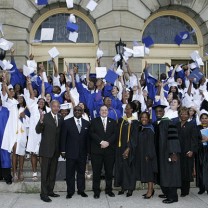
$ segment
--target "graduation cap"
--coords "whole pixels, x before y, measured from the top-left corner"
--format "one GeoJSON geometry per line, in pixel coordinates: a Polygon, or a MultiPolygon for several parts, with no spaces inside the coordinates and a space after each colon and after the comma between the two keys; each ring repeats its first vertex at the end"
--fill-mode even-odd
{"type": "Polygon", "coordinates": [[[26,75],[26,77],[33,73],[34,72],[34,68],[32,67],[28,67],[24,65],[23,66],[23,73],[25,77],[26,75]]]}
{"type": "Polygon", "coordinates": [[[148,36],[144,38],[143,37],[142,41],[145,45],[145,47],[149,48],[150,47],[155,44],[154,43],[154,42],[152,38],[150,37],[152,36],[148,36]]]}
{"type": "Polygon", "coordinates": [[[70,14],[69,18],[69,22],[74,23],[76,23],[76,19],[74,14],[70,14]]]}
{"type": "Polygon", "coordinates": [[[72,107],[71,103],[65,103],[60,105],[60,110],[68,110],[72,108],[72,107]]]}
{"type": "Polygon", "coordinates": [[[175,36],[174,42],[178,45],[179,45],[183,42],[182,41],[190,38],[190,33],[187,31],[183,31],[185,32],[181,32],[175,36]]]}
{"type": "Polygon", "coordinates": [[[48,52],[52,59],[53,58],[57,58],[55,57],[59,56],[60,53],[59,52],[56,47],[53,47],[53,48],[48,51],[48,52]]]}
{"type": "Polygon", "coordinates": [[[90,0],[86,7],[88,9],[91,11],[94,11],[98,4],[93,0],[90,0]]]}
{"type": "Polygon", "coordinates": [[[0,66],[2,69],[3,70],[10,70],[13,66],[10,62],[10,61],[5,60],[1,61],[0,59],[0,66]]]}
{"type": "Polygon", "coordinates": [[[66,0],[67,8],[73,8],[73,0],[66,0]]]}
{"type": "Polygon", "coordinates": [[[68,21],[66,26],[67,30],[70,30],[68,31],[72,32],[78,31],[78,25],[69,21],[68,21]]]}
{"type": "Polygon", "coordinates": [[[154,105],[153,104],[152,109],[156,110],[155,109],[159,107],[164,109],[168,106],[165,105],[158,104],[154,105]]]}
{"type": "Polygon", "coordinates": [[[48,4],[48,0],[36,0],[36,4],[39,5],[47,5],[48,4]]]}
{"type": "Polygon", "coordinates": [[[103,51],[98,48],[96,54],[98,59],[102,57],[104,53],[103,52],[103,51]]]}
{"type": "Polygon", "coordinates": [[[48,40],[53,40],[54,30],[54,28],[42,28],[41,31],[41,35],[40,39],[41,41],[43,40],[50,41],[48,40]]]}
{"type": "Polygon", "coordinates": [[[78,33],[76,32],[71,32],[70,31],[68,40],[72,41],[72,42],[76,43],[78,38],[78,33]]]}
{"type": "Polygon", "coordinates": [[[6,40],[7,39],[1,38],[0,39],[0,48],[6,51],[11,49],[12,48],[14,43],[11,42],[6,40]]]}
{"type": "Polygon", "coordinates": [[[118,78],[118,74],[117,74],[113,71],[112,70],[108,70],[107,75],[106,73],[105,80],[109,83],[114,84],[115,80],[118,78]]]}

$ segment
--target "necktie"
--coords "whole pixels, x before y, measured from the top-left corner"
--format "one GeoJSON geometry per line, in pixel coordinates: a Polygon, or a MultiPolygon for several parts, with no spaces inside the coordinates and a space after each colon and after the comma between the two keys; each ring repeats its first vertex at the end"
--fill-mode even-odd
{"type": "Polygon", "coordinates": [[[57,123],[56,115],[54,115],[54,121],[56,126],[58,126],[58,121],[57,123]]]}
{"type": "Polygon", "coordinates": [[[103,122],[104,131],[106,132],[106,122],[104,117],[103,122]]]}
{"type": "Polygon", "coordinates": [[[81,131],[81,126],[80,121],[81,120],[77,119],[77,127],[80,134],[81,131]]]}

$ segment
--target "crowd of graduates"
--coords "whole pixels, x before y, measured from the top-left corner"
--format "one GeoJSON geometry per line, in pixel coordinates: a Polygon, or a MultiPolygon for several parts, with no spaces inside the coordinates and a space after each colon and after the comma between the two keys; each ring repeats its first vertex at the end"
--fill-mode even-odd
{"type": "MultiPolygon", "coordinates": [[[[108,117],[116,121],[117,134],[115,145],[115,156],[114,185],[121,188],[119,195],[128,190],[127,196],[131,196],[137,181],[148,183],[148,189],[143,198],[150,199],[154,194],[153,184],[158,183],[161,187],[165,198],[170,192],[164,189],[168,187],[181,188],[181,197],[189,194],[190,183],[196,175],[199,194],[203,194],[208,188],[207,160],[208,154],[208,81],[205,76],[197,80],[189,75],[197,68],[191,68],[188,63],[172,66],[166,64],[169,69],[167,73],[159,74],[157,79],[148,72],[150,67],[147,62],[140,75],[131,71],[128,63],[125,64],[117,79],[110,82],[92,75],[90,65],[86,63],[86,74],[80,76],[77,64],[70,69],[68,63],[66,72],[60,73],[56,63],[52,60],[54,70],[52,75],[47,74],[43,64],[39,64],[35,73],[24,76],[22,69],[15,66],[14,49],[11,49],[11,63],[14,67],[10,70],[1,71],[0,94],[0,110],[1,172],[0,176],[9,184],[24,180],[24,161],[26,153],[30,154],[34,181],[38,180],[37,166],[41,134],[37,134],[35,128],[42,114],[50,112],[50,105],[52,100],[57,100],[60,104],[60,113],[65,120],[72,117],[75,106],[80,106],[83,110],[82,118],[90,122],[95,118],[100,116],[100,109],[104,104],[108,110],[108,117]],[[168,168],[172,162],[171,169],[168,168]],[[9,172],[12,167],[12,174],[9,172]]],[[[114,63],[109,70],[116,71],[118,63],[114,63]]],[[[170,197],[174,202],[179,199],[170,197]]],[[[96,62],[100,67],[100,58],[96,62]]],[[[35,58],[30,54],[30,61],[35,58]]],[[[203,68],[196,69],[203,72],[203,68]]]]}

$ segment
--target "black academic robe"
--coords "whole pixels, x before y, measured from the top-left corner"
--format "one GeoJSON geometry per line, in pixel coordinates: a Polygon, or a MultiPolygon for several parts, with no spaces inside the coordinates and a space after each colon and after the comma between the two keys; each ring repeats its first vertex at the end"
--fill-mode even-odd
{"type": "Polygon", "coordinates": [[[204,146],[202,142],[201,143],[202,137],[200,130],[204,129],[203,128],[203,126],[199,125],[197,126],[198,134],[198,150],[197,154],[195,158],[196,164],[196,185],[201,189],[208,190],[208,146],[204,146]]]}
{"type": "Polygon", "coordinates": [[[119,119],[118,124],[117,138],[116,154],[115,165],[115,169],[114,186],[117,187],[122,187],[122,189],[127,190],[134,190],[136,185],[135,168],[135,152],[137,140],[138,132],[138,124],[139,124],[137,120],[132,120],[131,124],[127,121],[125,119],[122,126],[122,129],[121,126],[123,119],[119,119]],[[123,159],[122,153],[123,154],[127,147],[131,148],[130,149],[129,155],[127,159],[123,159]],[[119,142],[120,128],[121,130],[121,135],[120,139],[121,145],[119,148],[119,142]],[[128,140],[128,132],[129,126],[130,124],[130,128],[129,141],[128,140]]]}
{"type": "Polygon", "coordinates": [[[178,122],[176,125],[178,130],[178,134],[181,148],[180,160],[181,164],[181,179],[184,181],[193,181],[193,177],[194,159],[194,154],[191,158],[186,156],[188,151],[192,151],[195,154],[197,151],[198,144],[197,141],[197,130],[195,125],[191,123],[187,122],[182,126],[181,127],[181,122],[178,122]]]}
{"type": "Polygon", "coordinates": [[[143,183],[150,182],[154,182],[155,180],[155,175],[158,171],[157,164],[157,160],[155,147],[154,140],[154,131],[150,128],[148,128],[140,126],[139,130],[138,139],[138,143],[136,149],[136,178],[137,180],[142,182],[143,183]]]}
{"type": "Polygon", "coordinates": [[[180,187],[181,185],[180,161],[179,154],[181,150],[180,147],[180,143],[178,137],[177,129],[175,125],[172,122],[172,121],[166,118],[164,118],[158,122],[157,121],[154,123],[155,135],[155,140],[156,150],[158,162],[158,173],[157,182],[160,186],[167,187],[180,187]],[[176,153],[179,159],[175,162],[170,162],[169,159],[171,154],[174,154],[172,153],[176,153]]]}

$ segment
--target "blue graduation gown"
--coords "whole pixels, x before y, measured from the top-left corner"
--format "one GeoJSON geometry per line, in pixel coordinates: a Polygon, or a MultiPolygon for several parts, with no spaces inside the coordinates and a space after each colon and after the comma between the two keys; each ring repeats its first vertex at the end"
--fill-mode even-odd
{"type": "MultiPolygon", "coordinates": [[[[3,107],[2,108],[0,111],[0,119],[1,123],[0,128],[0,147],[1,147],[5,128],[9,117],[9,112],[7,108],[3,107]]],[[[0,163],[1,161],[0,167],[3,168],[11,168],[11,164],[10,153],[7,151],[0,148],[0,155],[1,160],[0,163]]]]}

